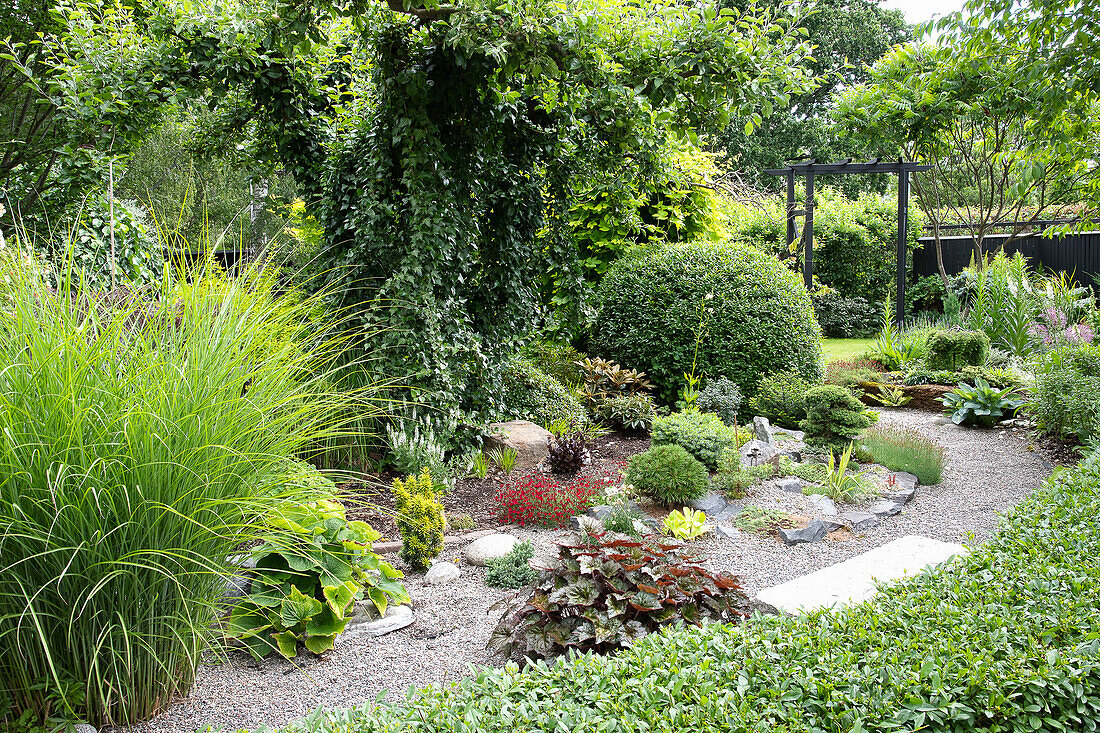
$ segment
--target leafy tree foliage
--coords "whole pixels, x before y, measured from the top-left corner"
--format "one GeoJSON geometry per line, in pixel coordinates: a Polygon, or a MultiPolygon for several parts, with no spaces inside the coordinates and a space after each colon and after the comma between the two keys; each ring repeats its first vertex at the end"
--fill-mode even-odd
{"type": "MultiPolygon", "coordinates": [[[[815,46],[809,68],[817,80],[813,88],[792,96],[786,105],[777,104],[773,115],[762,126],[745,119],[737,119],[717,139],[714,147],[725,148],[731,167],[741,172],[750,183],[774,190],[784,184],[780,179],[762,174],[763,169],[784,167],[790,158],[808,154],[825,161],[863,155],[866,145],[833,133],[830,118],[834,94],[840,90],[868,80],[868,67],[884,55],[892,46],[912,40],[913,33],[900,11],[881,8],[880,0],[821,0],[800,24],[807,32],[807,40],[815,46]]],[[[867,186],[868,178],[847,178],[837,183],[850,193],[867,186]]],[[[751,4],[745,0],[719,0],[723,6],[744,9],[751,4]]]]}
{"type": "MultiPolygon", "coordinates": [[[[1015,85],[1011,73],[988,57],[959,55],[959,48],[910,45],[895,49],[872,68],[870,82],[845,91],[840,97],[836,115],[845,131],[879,146],[878,153],[930,163],[932,170],[915,176],[914,191],[935,232],[939,254],[939,227],[945,213],[967,224],[976,249],[999,221],[1022,222],[1013,234],[1021,233],[1031,221],[1070,212],[1092,174],[1085,150],[1095,150],[1100,130],[1094,121],[1094,107],[1066,108],[1051,118],[1041,111],[1042,97],[1015,85]]],[[[946,278],[940,255],[941,277],[946,278]]]]}

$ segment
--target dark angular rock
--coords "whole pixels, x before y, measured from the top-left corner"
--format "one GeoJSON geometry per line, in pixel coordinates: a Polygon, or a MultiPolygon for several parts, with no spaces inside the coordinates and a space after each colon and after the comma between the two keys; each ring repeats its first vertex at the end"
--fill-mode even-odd
{"type": "Polygon", "coordinates": [[[726,506],[727,502],[724,496],[715,492],[712,492],[700,498],[690,502],[690,506],[696,510],[705,512],[708,516],[718,512],[726,506]]]}
{"type": "Polygon", "coordinates": [[[788,545],[818,542],[822,540],[827,533],[824,523],[819,519],[813,519],[806,527],[799,529],[790,529],[782,528],[778,530],[780,538],[788,545]]]}
{"type": "Polygon", "coordinates": [[[871,513],[859,511],[852,511],[841,514],[841,519],[846,522],[852,530],[864,530],[873,528],[878,526],[881,522],[879,517],[871,513]]]}
{"type": "Polygon", "coordinates": [[[876,502],[876,503],[869,507],[868,512],[880,517],[889,516],[893,516],[901,512],[903,504],[889,499],[876,502]]]}
{"type": "Polygon", "coordinates": [[[787,477],[779,480],[778,484],[780,489],[786,492],[793,493],[802,493],[803,486],[805,485],[801,479],[796,477],[787,477]]]}

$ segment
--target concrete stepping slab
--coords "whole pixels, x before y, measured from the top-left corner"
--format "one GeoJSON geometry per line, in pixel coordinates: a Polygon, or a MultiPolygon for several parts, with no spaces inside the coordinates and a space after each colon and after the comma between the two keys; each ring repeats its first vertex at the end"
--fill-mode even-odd
{"type": "Polygon", "coordinates": [[[822,608],[839,607],[863,601],[875,595],[877,583],[895,581],[921,572],[930,566],[946,562],[957,556],[964,556],[970,551],[960,544],[944,542],[923,536],[909,535],[839,563],[781,584],[763,589],[756,596],[756,603],[766,611],[793,615],[822,608]]]}

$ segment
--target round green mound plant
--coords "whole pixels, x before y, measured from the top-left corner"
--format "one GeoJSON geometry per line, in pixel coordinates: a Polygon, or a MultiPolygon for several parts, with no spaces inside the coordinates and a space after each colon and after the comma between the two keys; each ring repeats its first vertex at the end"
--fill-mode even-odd
{"type": "Polygon", "coordinates": [[[667,506],[686,503],[702,497],[708,489],[708,473],[706,467],[681,446],[673,444],[655,446],[631,458],[626,474],[626,481],[639,492],[667,506]]]}
{"type": "Polygon", "coordinates": [[[845,450],[859,435],[862,430],[873,424],[876,414],[866,409],[862,403],[847,389],[833,385],[822,385],[807,391],[804,398],[806,413],[806,417],[800,424],[805,433],[805,440],[808,445],[838,452],[845,450]]]}
{"type": "Polygon", "coordinates": [[[743,395],[753,395],[763,375],[792,369],[810,382],[821,381],[821,332],[808,294],[796,274],[784,267],[775,257],[743,244],[689,243],[644,250],[641,254],[620,260],[611,268],[600,287],[594,339],[600,351],[634,368],[645,370],[663,399],[671,403],[684,383],[684,373],[725,376],[738,385],[743,395]]]}

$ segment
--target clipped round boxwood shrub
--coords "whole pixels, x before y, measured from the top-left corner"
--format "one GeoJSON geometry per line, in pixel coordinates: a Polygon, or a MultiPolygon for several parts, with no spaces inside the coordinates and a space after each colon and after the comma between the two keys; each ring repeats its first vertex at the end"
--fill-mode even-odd
{"type": "Polygon", "coordinates": [[[667,506],[680,505],[702,497],[707,492],[709,476],[705,466],[679,445],[659,445],[631,458],[626,474],[626,481],[637,491],[667,506]]]}
{"type": "Polygon", "coordinates": [[[712,470],[717,468],[719,459],[724,449],[731,447],[736,448],[737,436],[735,429],[726,425],[715,413],[693,412],[684,412],[656,418],[653,422],[651,438],[653,445],[673,444],[678,445],[686,450],[696,459],[712,470]]]}
{"type": "Polygon", "coordinates": [[[504,410],[508,417],[527,419],[542,425],[561,420],[574,421],[583,425],[587,420],[586,410],[563,384],[534,366],[526,358],[518,357],[508,361],[504,369],[505,392],[503,398],[504,410]]]}
{"type": "Polygon", "coordinates": [[[594,336],[599,351],[629,367],[644,370],[657,386],[659,398],[671,404],[695,362],[696,375],[725,376],[737,384],[744,395],[753,396],[763,375],[791,369],[812,382],[821,379],[821,333],[809,297],[798,276],[772,256],[743,244],[690,243],[664,246],[621,259],[610,269],[600,286],[594,336]]]}

